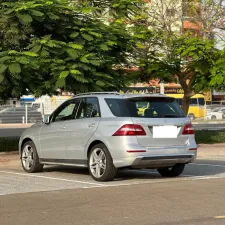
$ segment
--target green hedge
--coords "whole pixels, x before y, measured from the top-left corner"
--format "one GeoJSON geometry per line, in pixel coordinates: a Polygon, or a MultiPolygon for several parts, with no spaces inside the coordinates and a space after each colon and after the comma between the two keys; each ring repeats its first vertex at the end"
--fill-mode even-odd
{"type": "Polygon", "coordinates": [[[225,143],[225,130],[218,131],[206,130],[197,130],[199,131],[195,131],[196,141],[199,144],[212,144],[221,143],[225,143]]]}
{"type": "Polygon", "coordinates": [[[15,137],[0,137],[0,152],[7,152],[14,151],[18,151],[18,148],[19,138],[15,137]]]}
{"type": "MultiPolygon", "coordinates": [[[[196,135],[196,140],[197,144],[210,144],[221,143],[225,143],[225,131],[212,131],[208,130],[204,131],[203,130],[201,131],[195,131],[196,135]]],[[[8,137],[9,138],[0,137],[0,152],[7,152],[14,151],[18,151],[18,146],[19,138],[13,137],[14,138],[8,137]]]]}

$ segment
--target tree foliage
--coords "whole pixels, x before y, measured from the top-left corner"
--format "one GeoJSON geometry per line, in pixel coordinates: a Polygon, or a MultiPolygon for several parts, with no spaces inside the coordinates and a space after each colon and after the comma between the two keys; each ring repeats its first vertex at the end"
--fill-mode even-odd
{"type": "Polygon", "coordinates": [[[13,96],[18,97],[29,92],[38,95],[54,93],[57,88],[64,88],[75,93],[87,91],[116,90],[124,85],[125,81],[118,71],[113,70],[114,65],[122,64],[126,64],[126,55],[131,49],[132,36],[129,34],[123,21],[132,10],[134,14],[137,1],[131,0],[127,1],[123,0],[105,1],[94,1],[44,0],[9,0],[0,2],[0,98],[6,98],[13,96]],[[109,23],[103,13],[105,10],[105,5],[107,5],[108,13],[115,19],[109,23]]]}
{"type": "MultiPolygon", "coordinates": [[[[184,7],[181,0],[180,4],[174,0],[162,1],[164,0],[155,0],[142,8],[143,12],[142,16],[134,18],[134,26],[130,27],[136,38],[133,47],[134,51],[130,57],[130,62],[139,68],[139,76],[143,82],[148,83],[151,79],[156,78],[166,81],[171,81],[177,79],[184,91],[184,97],[182,107],[187,114],[190,102],[190,99],[194,94],[209,90],[217,85],[222,85],[225,80],[225,72],[223,64],[224,60],[224,52],[216,48],[216,41],[211,38],[213,27],[207,28],[200,30],[183,29],[182,21],[183,15],[182,8],[184,7]]],[[[212,0],[208,1],[204,1],[204,7],[208,3],[212,10],[217,10],[212,5],[212,0]]],[[[191,18],[189,13],[189,21],[193,24],[198,23],[195,17],[191,18]]],[[[189,4],[191,11],[191,7],[196,5],[189,4]]],[[[216,14],[216,19],[220,16],[216,14]]],[[[206,15],[206,7],[204,12],[206,15]]],[[[208,24],[207,20],[204,24],[208,24]]]]}

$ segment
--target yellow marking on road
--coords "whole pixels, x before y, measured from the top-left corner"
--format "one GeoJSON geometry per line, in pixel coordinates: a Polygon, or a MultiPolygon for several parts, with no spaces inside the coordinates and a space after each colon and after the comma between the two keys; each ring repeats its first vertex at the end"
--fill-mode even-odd
{"type": "Polygon", "coordinates": [[[221,215],[223,216],[217,216],[213,218],[220,219],[225,219],[225,215],[221,215]]]}

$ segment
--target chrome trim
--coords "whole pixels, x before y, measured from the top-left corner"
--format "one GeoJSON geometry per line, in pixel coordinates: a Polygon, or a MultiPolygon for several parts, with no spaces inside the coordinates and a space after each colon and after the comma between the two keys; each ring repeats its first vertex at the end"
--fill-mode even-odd
{"type": "Polygon", "coordinates": [[[165,167],[167,166],[174,165],[180,163],[190,163],[194,161],[195,157],[195,155],[193,154],[175,154],[171,155],[162,155],[144,156],[138,156],[134,161],[132,164],[132,167],[142,167],[157,168],[157,166],[165,165],[165,167]]]}
{"type": "Polygon", "coordinates": [[[86,168],[89,167],[85,164],[78,164],[64,163],[59,163],[49,162],[45,161],[45,162],[40,161],[41,164],[50,165],[63,165],[68,166],[79,167],[86,168]]]}

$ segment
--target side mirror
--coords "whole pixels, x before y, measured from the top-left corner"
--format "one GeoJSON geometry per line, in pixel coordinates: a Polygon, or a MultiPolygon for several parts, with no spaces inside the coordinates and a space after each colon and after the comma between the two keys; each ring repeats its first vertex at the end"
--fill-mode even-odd
{"type": "Polygon", "coordinates": [[[50,116],[46,116],[45,118],[44,116],[43,122],[48,125],[49,123],[50,125],[50,116]]]}

